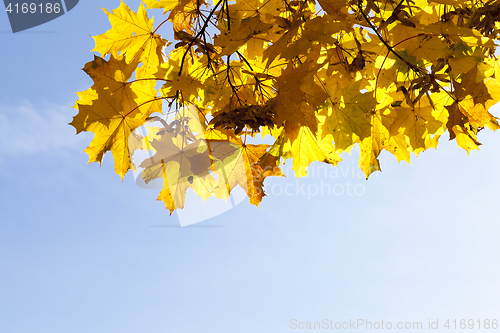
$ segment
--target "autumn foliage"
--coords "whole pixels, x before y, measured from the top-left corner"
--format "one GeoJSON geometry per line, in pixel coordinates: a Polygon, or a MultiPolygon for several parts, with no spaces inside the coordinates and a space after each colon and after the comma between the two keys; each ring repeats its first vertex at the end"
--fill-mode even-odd
{"type": "Polygon", "coordinates": [[[111,30],[94,37],[98,55],[83,68],[95,83],[91,88],[78,94],[77,114],[71,124],[79,131],[90,131],[96,135],[86,150],[92,161],[101,162],[105,152],[112,151],[116,171],[122,178],[130,169],[135,170],[133,154],[141,149],[151,153],[151,157],[142,163],[142,176],[146,182],[162,177],[165,185],[158,196],[170,211],[183,207],[186,190],[190,188],[205,199],[211,196],[227,198],[234,187],[239,185],[246,191],[252,204],[258,205],[264,196],[263,183],[267,176],[282,176],[279,166],[287,159],[293,159],[293,168],[298,177],[306,175],[309,164],[316,161],[337,165],[343,152],[348,152],[357,144],[360,150],[359,166],[367,176],[380,169],[378,158],[384,148],[399,160],[410,162],[410,153],[416,155],[429,148],[435,148],[442,134],[468,151],[479,148],[478,132],[486,128],[495,130],[500,127],[496,118],[487,110],[500,100],[500,63],[494,55],[500,27],[500,1],[430,0],[362,0],[358,1],[340,0],[222,0],[211,3],[201,0],[144,0],[136,13],[123,3],[111,12],[105,11],[111,23],[111,30]],[[155,25],[146,8],[163,8],[165,20],[155,25]],[[251,144],[246,142],[270,135],[275,144],[251,144]],[[169,33],[173,27],[175,41],[169,42],[159,33],[169,33]],[[146,125],[147,133],[136,131],[146,125]],[[154,121],[162,126],[149,126],[154,121]]]}

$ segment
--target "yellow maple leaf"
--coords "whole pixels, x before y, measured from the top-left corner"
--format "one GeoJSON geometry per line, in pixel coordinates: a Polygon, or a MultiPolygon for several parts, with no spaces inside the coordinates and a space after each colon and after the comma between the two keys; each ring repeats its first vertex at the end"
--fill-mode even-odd
{"type": "Polygon", "coordinates": [[[202,95],[205,89],[204,81],[208,78],[207,71],[203,68],[202,64],[198,58],[189,56],[184,56],[186,51],[184,47],[172,51],[169,61],[162,66],[162,75],[167,81],[162,87],[161,92],[163,96],[173,96],[177,91],[181,91],[181,101],[194,103],[193,102],[197,101],[199,96],[202,95]],[[183,70],[179,76],[179,72],[182,66],[183,70]]]}
{"type": "Polygon", "coordinates": [[[267,23],[271,23],[274,18],[279,15],[286,10],[286,4],[279,0],[241,0],[236,2],[229,5],[229,10],[237,15],[242,18],[246,17],[251,16],[255,13],[258,13],[263,21],[267,23]]]}
{"type": "Polygon", "coordinates": [[[348,1],[346,0],[319,0],[319,3],[324,10],[330,15],[334,17],[339,20],[341,19],[345,19],[348,15],[348,11],[347,6],[348,1]]]}
{"type": "Polygon", "coordinates": [[[89,163],[96,161],[101,163],[104,155],[107,151],[111,151],[114,157],[116,173],[123,178],[129,169],[134,169],[130,156],[128,141],[130,135],[133,130],[143,125],[148,117],[155,112],[161,112],[161,104],[156,99],[156,92],[154,88],[154,83],[128,82],[136,64],[127,64],[122,56],[116,59],[112,56],[109,62],[97,56],[94,61],[88,63],[84,68],[94,81],[94,85],[88,90],[78,94],[80,98],[75,107],[80,111],[70,124],[76,128],[77,132],[88,131],[95,133],[94,139],[86,150],[89,156],[89,163]]]}
{"type": "Polygon", "coordinates": [[[359,144],[360,148],[359,167],[365,174],[367,180],[371,173],[377,171],[381,171],[380,164],[378,157],[382,151],[383,147],[383,140],[387,140],[389,136],[387,129],[380,123],[382,122],[374,120],[371,131],[371,135],[363,139],[359,144]]]}
{"type": "Polygon", "coordinates": [[[416,38],[412,38],[403,43],[400,43],[399,46],[403,47],[407,51],[410,56],[414,56],[418,59],[426,58],[432,61],[449,56],[452,52],[446,42],[442,40],[438,37],[425,35],[421,37],[416,38]]]}
{"type": "Polygon", "coordinates": [[[251,204],[258,206],[265,194],[263,180],[269,176],[284,176],[278,166],[262,165],[260,162],[261,158],[265,155],[270,146],[266,144],[252,145],[254,144],[246,144],[233,134],[229,132],[222,132],[215,130],[211,130],[205,134],[211,155],[214,161],[213,169],[219,180],[219,185],[215,190],[215,195],[219,198],[227,198],[231,191],[238,185],[247,193],[251,204]]]}
{"type": "Polygon", "coordinates": [[[237,26],[231,26],[231,30],[222,30],[220,34],[214,39],[215,46],[221,47],[222,51],[217,54],[217,57],[221,57],[225,55],[231,55],[236,51],[244,44],[253,37],[269,30],[273,25],[261,21],[260,16],[253,16],[241,20],[237,26]]]}
{"type": "Polygon", "coordinates": [[[485,58],[482,63],[478,64],[478,68],[482,73],[483,77],[492,77],[496,78],[499,83],[500,81],[500,59],[496,58],[498,59],[485,58]]]}
{"type": "Polygon", "coordinates": [[[137,71],[136,76],[138,79],[145,78],[152,78],[154,74],[158,71],[159,67],[162,62],[162,49],[168,42],[153,31],[153,19],[148,18],[146,9],[141,1],[137,14],[134,12],[122,1],[120,6],[111,13],[104,9],[110,21],[112,28],[105,33],[94,37],[96,46],[92,51],[98,51],[103,57],[107,54],[111,54],[116,57],[120,54],[124,54],[128,63],[138,61],[143,64],[137,71]]]}
{"type": "Polygon", "coordinates": [[[293,158],[293,165],[292,170],[295,170],[295,174],[299,178],[307,175],[307,169],[310,164],[315,161],[323,162],[329,164],[336,165],[342,160],[333,146],[331,136],[320,139],[312,133],[309,127],[302,126],[299,131],[297,136],[293,142],[287,141],[285,144],[283,149],[285,158],[293,158]]]}
{"type": "Polygon", "coordinates": [[[279,126],[284,125],[286,135],[293,141],[296,137],[302,126],[308,126],[313,133],[317,132],[318,121],[316,117],[316,108],[323,104],[328,96],[324,90],[319,84],[315,82],[315,75],[317,70],[322,67],[322,64],[318,64],[317,60],[319,56],[319,48],[315,48],[315,51],[310,53],[305,61],[296,68],[290,63],[277,80],[275,85],[277,92],[276,96],[268,103],[275,109],[275,123],[279,126]]]}
{"type": "Polygon", "coordinates": [[[389,130],[392,136],[396,136],[398,133],[403,134],[408,138],[411,149],[416,155],[427,148],[429,143],[427,138],[435,134],[440,130],[444,128],[444,124],[442,120],[436,119],[432,112],[433,108],[425,98],[420,105],[410,107],[404,103],[399,107],[395,107],[397,115],[393,123],[389,128],[389,130]]]}
{"type": "Polygon", "coordinates": [[[142,173],[145,182],[149,183],[152,179],[163,178],[164,185],[159,195],[158,200],[164,201],[166,207],[171,213],[176,209],[184,207],[187,188],[192,188],[197,194],[206,200],[206,199],[213,194],[212,190],[217,184],[216,180],[209,172],[211,164],[207,143],[203,139],[199,139],[191,143],[187,143],[184,136],[180,135],[173,137],[170,133],[166,132],[161,135],[159,139],[154,139],[151,144],[154,148],[156,152],[154,156],[143,161],[140,166],[146,169],[142,173]]]}
{"type": "Polygon", "coordinates": [[[476,127],[487,127],[494,130],[500,128],[496,118],[488,112],[488,109],[499,101],[500,101],[500,86],[496,79],[489,77],[478,81],[478,76],[479,72],[476,66],[461,76],[461,83],[455,82],[454,86],[455,88],[454,94],[461,107],[461,111],[465,113],[472,126],[476,127]]]}
{"type": "Polygon", "coordinates": [[[273,40],[272,45],[268,46],[263,52],[263,58],[266,59],[266,68],[269,68],[276,58],[281,59],[281,54],[286,51],[289,43],[297,32],[302,22],[296,20],[291,22],[291,26],[286,32],[282,34],[278,34],[277,40],[273,40]]]}
{"type": "Polygon", "coordinates": [[[342,88],[337,80],[331,80],[324,83],[328,92],[330,105],[322,110],[318,115],[321,122],[320,130],[323,137],[329,134],[333,136],[336,148],[344,150],[351,146],[356,138],[363,139],[370,135],[370,131],[371,127],[370,120],[371,111],[375,110],[376,102],[372,92],[361,93],[361,82],[352,82],[342,88]]]}
{"type": "Polygon", "coordinates": [[[457,76],[464,73],[468,72],[472,69],[477,66],[477,58],[472,56],[466,56],[464,57],[451,57],[447,59],[448,63],[449,64],[454,75],[457,76]]]}
{"type": "Polygon", "coordinates": [[[203,4],[206,4],[206,2],[202,0],[180,0],[176,6],[172,8],[168,19],[172,22],[174,31],[177,32],[185,30],[187,32],[191,34],[194,33],[193,29],[193,23],[199,15],[199,10],[203,4]]]}
{"type": "Polygon", "coordinates": [[[463,109],[462,105],[455,101],[452,105],[446,106],[446,108],[449,114],[446,125],[450,136],[450,140],[455,139],[458,145],[464,149],[469,153],[471,149],[480,149],[477,147],[481,144],[477,140],[476,135],[468,119],[467,112],[463,109]]]}
{"type": "Polygon", "coordinates": [[[164,9],[164,14],[176,7],[179,3],[179,0],[143,0],[147,7],[152,9],[156,8],[160,8],[164,9]]]}
{"type": "Polygon", "coordinates": [[[482,145],[475,139],[475,134],[470,131],[463,128],[457,127],[459,126],[454,126],[453,129],[454,134],[455,133],[456,137],[456,141],[458,146],[466,150],[468,155],[471,150],[477,149],[475,150],[479,150],[479,145],[482,145]]]}

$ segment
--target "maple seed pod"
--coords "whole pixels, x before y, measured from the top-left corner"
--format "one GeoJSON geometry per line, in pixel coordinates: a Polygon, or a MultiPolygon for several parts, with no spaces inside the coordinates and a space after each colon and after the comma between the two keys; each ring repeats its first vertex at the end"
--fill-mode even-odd
{"type": "Polygon", "coordinates": [[[215,128],[230,129],[234,130],[236,135],[242,132],[245,126],[252,130],[252,132],[259,132],[261,126],[267,126],[272,127],[274,123],[274,115],[269,107],[257,105],[249,105],[251,106],[239,107],[228,112],[226,111],[214,114],[214,118],[210,122],[215,128]]]}

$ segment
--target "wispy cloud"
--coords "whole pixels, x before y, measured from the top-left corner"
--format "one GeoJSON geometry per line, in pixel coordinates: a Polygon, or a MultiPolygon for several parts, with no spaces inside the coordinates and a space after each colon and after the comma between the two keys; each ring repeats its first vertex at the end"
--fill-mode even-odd
{"type": "Polygon", "coordinates": [[[15,106],[0,104],[0,153],[11,155],[23,155],[44,152],[58,151],[62,149],[81,150],[86,147],[84,142],[87,138],[81,134],[77,136],[74,128],[68,124],[77,111],[69,105],[47,104],[36,106],[28,102],[24,102],[15,106]]]}

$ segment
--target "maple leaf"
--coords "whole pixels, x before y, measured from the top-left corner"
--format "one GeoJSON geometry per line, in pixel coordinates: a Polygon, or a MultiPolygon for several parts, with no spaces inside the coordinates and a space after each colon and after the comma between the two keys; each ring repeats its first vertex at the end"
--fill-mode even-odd
{"type": "Polygon", "coordinates": [[[258,206],[265,194],[263,187],[264,179],[270,176],[283,176],[279,167],[262,164],[260,162],[261,158],[265,155],[270,146],[266,144],[262,144],[256,145],[243,143],[239,138],[231,134],[212,130],[211,132],[205,133],[209,147],[210,153],[214,161],[213,169],[219,180],[219,184],[215,191],[216,196],[220,198],[227,198],[233,189],[239,185],[247,194],[251,204],[258,206]]]}
{"type": "Polygon", "coordinates": [[[426,138],[436,133],[444,124],[433,116],[432,112],[433,108],[429,103],[424,103],[427,105],[418,107],[411,107],[403,104],[403,106],[395,108],[397,116],[393,123],[389,128],[392,135],[396,135],[397,133],[404,134],[409,139],[409,143],[413,151],[416,153],[426,148],[426,138]]]}
{"type": "Polygon", "coordinates": [[[157,8],[164,9],[164,14],[170,11],[176,7],[179,3],[179,1],[177,0],[143,0],[147,7],[152,9],[157,8]]]}
{"type": "Polygon", "coordinates": [[[321,119],[321,132],[323,137],[329,134],[333,136],[336,148],[344,150],[351,146],[357,138],[363,139],[370,135],[371,124],[369,118],[371,111],[375,109],[376,101],[372,93],[361,93],[361,82],[353,82],[341,88],[340,83],[335,80],[325,82],[326,89],[328,93],[330,104],[328,108],[324,108],[317,116],[325,119],[321,119]]]}
{"type": "Polygon", "coordinates": [[[462,107],[461,110],[465,113],[471,124],[475,127],[488,127],[494,130],[500,128],[495,117],[490,114],[487,110],[493,105],[497,103],[500,99],[500,87],[496,79],[490,78],[486,78],[478,82],[477,80],[478,70],[476,66],[461,76],[461,83],[455,82],[454,86],[455,90],[454,94],[462,107]]]}
{"type": "Polygon", "coordinates": [[[143,160],[139,167],[144,168],[141,175],[146,184],[158,178],[163,178],[163,187],[158,197],[159,201],[164,201],[166,207],[172,213],[175,209],[184,208],[186,192],[190,187],[200,196],[206,199],[214,194],[213,188],[218,184],[216,180],[209,172],[213,166],[207,145],[203,133],[205,129],[199,118],[198,108],[190,106],[181,109],[169,123],[161,117],[155,117],[150,120],[159,121],[164,127],[146,127],[148,134],[141,138],[142,142],[137,145],[140,149],[154,151],[154,155],[147,159],[143,160]]]}
{"type": "Polygon", "coordinates": [[[188,66],[179,76],[183,60],[186,61],[184,55],[185,51],[182,47],[173,51],[169,60],[165,67],[165,71],[161,74],[167,81],[163,86],[161,90],[162,95],[165,96],[173,95],[178,91],[180,91],[183,101],[187,102],[189,101],[194,102],[205,89],[204,81],[208,78],[205,74],[205,72],[198,59],[190,57],[186,60],[190,62],[192,66],[188,66]]]}
{"type": "Polygon", "coordinates": [[[379,119],[375,118],[371,130],[371,135],[363,139],[360,143],[360,152],[359,165],[360,169],[364,172],[367,179],[368,179],[369,175],[376,171],[381,171],[380,163],[378,157],[382,151],[383,147],[383,141],[388,139],[389,136],[388,131],[381,123],[379,119]]]}
{"type": "Polygon", "coordinates": [[[254,16],[252,17],[244,18],[237,26],[233,26],[231,30],[223,30],[220,35],[216,36],[215,41],[215,46],[221,47],[222,51],[218,53],[218,57],[232,54],[236,51],[251,38],[264,32],[270,29],[273,25],[262,22],[259,16],[254,16]]]}
{"type": "MultiPolygon", "coordinates": [[[[201,6],[206,2],[202,0],[180,0],[176,6],[172,8],[168,19],[173,23],[173,28],[175,32],[183,31],[184,30],[189,33],[193,33],[192,26],[193,23],[199,15],[201,6]]],[[[165,8],[165,12],[168,11],[167,8],[170,8],[170,4],[167,4],[168,7],[165,8]]]]}
{"type": "Polygon", "coordinates": [[[315,72],[323,65],[316,62],[319,56],[319,48],[314,52],[309,54],[306,60],[296,68],[290,63],[276,82],[277,95],[269,102],[275,109],[275,120],[278,125],[284,124],[286,134],[293,141],[297,135],[302,126],[308,126],[314,134],[317,130],[316,108],[324,102],[328,96],[322,87],[315,82],[314,77],[315,72]]]}
{"type": "Polygon", "coordinates": [[[142,173],[145,182],[149,183],[152,179],[163,178],[164,185],[162,190],[159,195],[158,200],[164,201],[166,207],[172,213],[175,209],[184,207],[187,188],[192,188],[198,195],[205,199],[212,195],[211,190],[216,184],[216,179],[212,177],[209,172],[211,166],[211,162],[206,141],[199,139],[192,143],[186,145],[185,139],[181,136],[174,138],[167,132],[161,135],[159,140],[154,139],[151,144],[156,151],[155,155],[148,159],[144,160],[140,166],[146,169],[142,173]]]}
{"type": "Polygon", "coordinates": [[[137,13],[131,11],[129,7],[122,1],[120,7],[116,9],[111,13],[104,9],[110,21],[112,28],[105,33],[94,37],[96,45],[93,51],[97,51],[102,55],[111,54],[116,57],[121,53],[124,53],[128,64],[137,61],[142,62],[142,66],[137,71],[136,78],[150,78],[157,72],[162,60],[162,49],[168,42],[153,31],[153,19],[148,19],[147,12],[142,2],[137,13]]]}
{"type": "Polygon", "coordinates": [[[463,108],[458,102],[454,102],[452,105],[446,106],[449,115],[446,124],[449,134],[450,140],[456,139],[458,145],[464,149],[469,153],[471,149],[478,149],[481,144],[477,141],[476,134],[471,126],[468,118],[467,113],[463,108]]]}
{"type": "Polygon", "coordinates": [[[336,18],[341,19],[345,19],[348,15],[347,8],[348,2],[345,0],[320,0],[318,1],[322,8],[329,14],[336,18]]]}
{"type": "Polygon", "coordinates": [[[95,136],[89,147],[85,150],[89,156],[89,162],[101,162],[104,155],[107,151],[111,151],[114,157],[116,173],[123,178],[129,169],[134,169],[129,150],[128,139],[132,131],[141,126],[152,113],[161,111],[161,104],[156,99],[156,92],[152,83],[128,82],[135,68],[135,63],[127,64],[123,57],[116,59],[112,56],[108,62],[97,56],[94,61],[87,63],[84,69],[94,81],[94,85],[89,90],[79,93],[80,100],[75,106],[79,111],[70,124],[75,127],[78,133],[85,131],[93,132],[95,136]]]}
{"type": "Polygon", "coordinates": [[[320,141],[311,131],[309,127],[303,126],[302,125],[295,140],[291,144],[289,140],[286,144],[284,149],[284,158],[293,157],[293,165],[292,169],[294,170],[297,177],[307,176],[307,167],[313,162],[316,161],[324,162],[329,164],[336,165],[342,160],[333,145],[331,138],[327,137],[320,141]]]}

